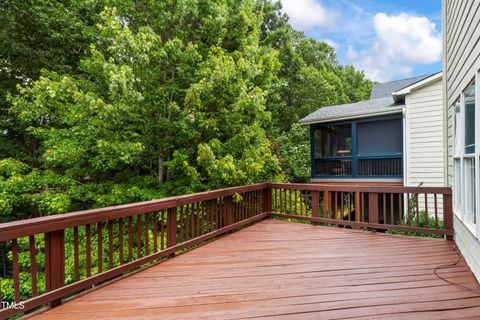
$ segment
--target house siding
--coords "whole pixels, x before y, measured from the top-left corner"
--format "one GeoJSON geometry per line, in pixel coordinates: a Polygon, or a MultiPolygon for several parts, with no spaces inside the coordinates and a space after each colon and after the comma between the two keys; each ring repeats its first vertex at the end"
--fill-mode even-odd
{"type": "MultiPolygon", "coordinates": [[[[406,145],[406,153],[405,157],[406,161],[406,166],[405,185],[410,186],[442,186],[446,186],[444,139],[444,123],[442,79],[440,77],[438,80],[425,86],[411,91],[406,97],[406,110],[405,114],[406,120],[406,145]]],[[[428,208],[431,213],[435,206],[435,202],[433,196],[428,198],[428,208]]],[[[424,201],[420,199],[419,210],[425,210],[424,205],[424,201]]],[[[441,205],[438,209],[441,216],[443,215],[443,208],[441,205]]]]}
{"type": "Polygon", "coordinates": [[[407,163],[406,182],[408,186],[417,186],[422,183],[425,186],[445,186],[444,164],[443,107],[443,101],[442,82],[440,78],[437,81],[417,90],[413,91],[406,96],[406,159],[407,163]]]}
{"type": "MultiPolygon", "coordinates": [[[[443,34],[444,54],[443,58],[444,68],[444,91],[445,103],[444,108],[447,112],[446,120],[447,128],[446,137],[447,141],[448,163],[447,169],[448,175],[448,183],[451,187],[453,183],[453,105],[462,92],[475,76],[476,72],[480,69],[480,1],[460,0],[443,0],[443,34]]],[[[458,247],[470,267],[478,279],[480,279],[480,242],[461,220],[455,215],[454,220],[455,240],[458,247]]]]}
{"type": "Polygon", "coordinates": [[[446,50],[444,50],[444,82],[446,90],[446,107],[448,108],[447,127],[448,171],[448,181],[451,186],[453,179],[453,160],[452,156],[453,148],[453,104],[465,88],[475,76],[476,71],[480,68],[480,1],[470,1],[444,0],[444,29],[446,45],[446,50]]]}

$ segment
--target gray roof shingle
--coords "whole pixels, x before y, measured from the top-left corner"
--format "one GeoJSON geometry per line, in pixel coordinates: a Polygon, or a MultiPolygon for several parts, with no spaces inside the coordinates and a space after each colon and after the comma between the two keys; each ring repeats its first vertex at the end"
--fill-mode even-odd
{"type": "Polygon", "coordinates": [[[407,87],[413,84],[423,80],[433,75],[428,73],[428,75],[424,75],[411,78],[398,80],[385,83],[377,84],[373,86],[371,94],[370,99],[374,99],[386,97],[391,96],[395,92],[407,87]]]}
{"type": "Polygon", "coordinates": [[[400,112],[405,105],[395,103],[392,96],[390,96],[381,98],[368,100],[359,102],[327,107],[323,107],[312,113],[300,120],[300,124],[307,124],[311,123],[332,121],[339,120],[343,118],[352,118],[368,116],[390,112],[400,112]]]}

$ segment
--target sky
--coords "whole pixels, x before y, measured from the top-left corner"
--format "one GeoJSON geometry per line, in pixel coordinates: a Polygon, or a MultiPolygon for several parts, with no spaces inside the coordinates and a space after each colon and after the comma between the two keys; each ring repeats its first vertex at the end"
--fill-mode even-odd
{"type": "Polygon", "coordinates": [[[335,48],[339,61],[345,65],[352,65],[365,72],[366,77],[372,80],[382,82],[438,72],[442,69],[441,0],[281,0],[284,12],[290,17],[290,22],[297,30],[301,30],[308,36],[328,43],[335,48]]]}

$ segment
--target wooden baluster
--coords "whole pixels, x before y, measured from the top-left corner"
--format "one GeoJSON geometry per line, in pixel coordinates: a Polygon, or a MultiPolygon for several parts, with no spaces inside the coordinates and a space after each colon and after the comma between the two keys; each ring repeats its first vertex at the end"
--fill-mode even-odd
{"type": "Polygon", "coordinates": [[[351,221],[351,192],[348,192],[347,195],[347,220],[350,221],[351,221]]]}
{"type": "Polygon", "coordinates": [[[359,192],[356,192],[355,195],[355,219],[356,223],[355,225],[355,229],[360,229],[359,223],[361,218],[361,197],[359,192]]]}
{"type": "Polygon", "coordinates": [[[80,280],[79,267],[79,241],[78,226],[75,226],[73,230],[74,232],[74,280],[75,282],[80,280]]]}
{"type": "Polygon", "coordinates": [[[297,207],[298,195],[298,191],[296,188],[294,191],[294,212],[297,216],[298,214],[297,207]]]}
{"type": "Polygon", "coordinates": [[[97,265],[98,273],[101,273],[103,269],[103,223],[98,221],[97,226],[97,235],[98,233],[97,240],[97,256],[98,260],[97,261],[97,265]]]}
{"type": "Polygon", "coordinates": [[[149,251],[149,233],[150,223],[149,218],[150,214],[148,213],[147,213],[143,216],[145,216],[145,226],[144,230],[145,244],[145,256],[148,256],[150,252],[149,251]]]}
{"type": "Polygon", "coordinates": [[[180,221],[180,225],[179,242],[181,243],[185,241],[186,239],[184,241],[184,206],[180,206],[179,209],[180,221]]]}
{"type": "Polygon", "coordinates": [[[109,253],[109,269],[112,269],[113,267],[113,220],[109,220],[107,223],[108,231],[109,253]]]}
{"type": "Polygon", "coordinates": [[[18,244],[17,239],[13,239],[12,242],[12,257],[13,271],[14,293],[14,297],[15,303],[20,303],[20,285],[19,268],[18,253],[19,255],[18,248],[18,244]]]}
{"type": "Polygon", "coordinates": [[[411,210],[410,195],[411,194],[407,193],[407,223],[410,227],[411,224],[411,210]]]}
{"type": "MultiPolygon", "coordinates": [[[[263,191],[263,212],[272,212],[272,192],[276,189],[266,188],[263,191]]],[[[276,194],[276,191],[275,192],[276,194]]]]}
{"type": "Polygon", "coordinates": [[[394,217],[394,194],[392,193],[390,193],[390,217],[391,219],[390,224],[394,225],[395,224],[394,217]]]}
{"type": "Polygon", "coordinates": [[[220,214],[220,199],[215,199],[215,229],[218,230],[220,226],[219,222],[220,214]]]}
{"type": "Polygon", "coordinates": [[[199,206],[200,208],[200,203],[195,203],[194,206],[195,206],[196,222],[196,236],[200,236],[200,212],[199,206]]]}
{"type": "Polygon", "coordinates": [[[419,193],[415,194],[416,212],[416,226],[418,227],[420,226],[419,219],[419,194],[417,194],[419,193]]]}
{"type": "Polygon", "coordinates": [[[424,193],[425,207],[425,223],[426,225],[424,226],[428,228],[429,226],[428,209],[428,194],[426,193],[424,193]]]}
{"type": "Polygon", "coordinates": [[[435,228],[439,229],[438,220],[438,208],[437,199],[437,195],[435,192],[434,197],[434,208],[435,224],[435,228]]]}
{"type": "Polygon", "coordinates": [[[136,259],[142,258],[141,257],[141,234],[142,218],[140,214],[138,215],[137,216],[137,228],[136,232],[137,244],[137,254],[136,259]]]}
{"type": "Polygon", "coordinates": [[[153,251],[154,253],[158,252],[158,216],[157,212],[154,212],[153,215],[153,251]]]}
{"type": "Polygon", "coordinates": [[[340,213],[339,218],[340,220],[344,220],[345,213],[344,210],[345,209],[344,206],[344,192],[341,192],[340,195],[341,199],[340,197],[340,213]]]}
{"type": "Polygon", "coordinates": [[[207,211],[209,216],[209,220],[208,225],[209,225],[208,230],[208,232],[214,231],[215,230],[214,225],[214,211],[213,200],[208,200],[207,205],[207,211]]]}
{"type": "Polygon", "coordinates": [[[289,214],[292,214],[293,213],[292,210],[293,212],[292,207],[292,190],[290,189],[288,190],[289,198],[289,210],[288,208],[289,214]]]}
{"type": "Polygon", "coordinates": [[[278,194],[277,205],[277,209],[278,213],[284,213],[282,207],[282,200],[283,202],[282,197],[283,199],[282,195],[282,191],[281,189],[277,189],[278,194]]]}
{"type": "Polygon", "coordinates": [[[124,261],[123,242],[124,222],[123,218],[119,218],[118,222],[119,224],[119,235],[118,233],[119,239],[119,261],[120,265],[123,265],[124,261]]]}
{"type": "Polygon", "coordinates": [[[233,224],[234,220],[233,211],[233,201],[232,196],[227,196],[225,199],[226,220],[226,225],[228,226],[232,224],[233,224]]]}
{"type": "MultiPolygon", "coordinates": [[[[30,263],[31,267],[30,269],[31,275],[32,297],[36,297],[38,295],[37,282],[37,271],[36,254],[35,239],[34,235],[30,235],[29,238],[29,245],[30,263]]],[[[77,253],[78,255],[78,250],[77,253]]],[[[78,268],[78,263],[77,266],[78,268]]],[[[1,297],[0,300],[1,302],[1,297]]]]}
{"type": "MultiPolygon", "coordinates": [[[[165,209],[161,210],[161,218],[160,222],[161,236],[161,251],[163,251],[165,246],[164,247],[165,241],[165,210],[163,210],[165,209]]],[[[192,231],[193,233],[193,228],[192,231]]]]}
{"type": "Polygon", "coordinates": [[[366,221],[365,216],[365,193],[361,193],[361,212],[362,222],[365,222],[366,221]]]}
{"type": "Polygon", "coordinates": [[[128,262],[131,262],[133,258],[133,220],[133,216],[129,216],[128,225],[128,262]]]}
{"type": "Polygon", "coordinates": [[[91,229],[90,224],[88,224],[85,226],[86,230],[86,278],[89,278],[91,275],[91,229]]]}
{"type": "MultiPolygon", "coordinates": [[[[64,237],[64,230],[54,231],[45,233],[45,280],[47,291],[51,291],[63,287],[65,279],[65,260],[64,237]]],[[[53,308],[61,304],[61,299],[57,299],[50,302],[50,306],[53,308]]]]}
{"type": "Polygon", "coordinates": [[[206,233],[207,231],[207,227],[208,223],[207,218],[208,220],[208,215],[206,211],[206,201],[203,201],[201,204],[201,225],[202,235],[206,233]]]}
{"type": "MultiPolygon", "coordinates": [[[[319,192],[317,191],[312,191],[312,218],[318,218],[320,217],[319,208],[319,192]]],[[[318,225],[318,222],[312,221],[313,226],[314,225],[318,225]]],[[[325,201],[325,197],[323,200],[325,201]]]]}
{"type": "Polygon", "coordinates": [[[288,209],[287,202],[288,204],[287,199],[287,189],[284,189],[284,211],[282,212],[287,213],[288,213],[288,210],[287,207],[288,209]]]}
{"type": "Polygon", "coordinates": [[[334,206],[333,215],[333,219],[338,219],[339,214],[338,211],[338,192],[334,192],[334,206]]]}
{"type": "Polygon", "coordinates": [[[190,234],[190,209],[188,204],[186,205],[185,206],[185,210],[186,218],[185,216],[186,224],[186,228],[185,226],[186,232],[186,240],[188,240],[192,238],[190,234]]]}
{"type": "Polygon", "coordinates": [[[399,224],[401,225],[403,222],[403,193],[399,193],[398,195],[399,201],[399,224]]]}
{"type": "MultiPolygon", "coordinates": [[[[300,190],[300,214],[303,215],[304,215],[303,206],[304,199],[303,194],[303,190],[300,190]]],[[[305,216],[307,216],[307,213],[305,209],[305,216]]]]}
{"type": "MultiPolygon", "coordinates": [[[[167,247],[170,248],[176,245],[177,229],[177,209],[178,208],[174,207],[172,208],[168,208],[167,215],[168,213],[167,220],[167,247]]],[[[175,256],[175,253],[173,253],[169,256],[171,257],[175,256]]]]}
{"type": "Polygon", "coordinates": [[[383,217],[384,221],[383,219],[383,224],[387,224],[387,207],[386,200],[387,202],[386,198],[387,199],[386,197],[386,193],[383,193],[383,217]]]}

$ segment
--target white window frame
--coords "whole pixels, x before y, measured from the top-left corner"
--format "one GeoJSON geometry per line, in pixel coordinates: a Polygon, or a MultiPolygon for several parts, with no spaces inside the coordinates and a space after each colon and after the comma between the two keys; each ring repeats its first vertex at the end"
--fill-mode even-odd
{"type": "Polygon", "coordinates": [[[465,154],[465,107],[464,90],[460,96],[460,99],[455,102],[453,106],[453,148],[452,152],[453,160],[453,172],[454,212],[475,237],[480,238],[480,70],[476,72],[474,79],[469,83],[467,87],[475,80],[475,152],[472,154],[465,154]],[[474,224],[469,220],[466,213],[467,199],[468,192],[466,192],[467,180],[465,177],[465,159],[473,158],[475,165],[475,217],[476,223],[474,224]],[[458,124],[455,120],[455,110],[457,106],[459,100],[460,114],[458,124]],[[460,174],[460,179],[458,179],[455,163],[459,161],[460,166],[459,170],[460,174]]]}

